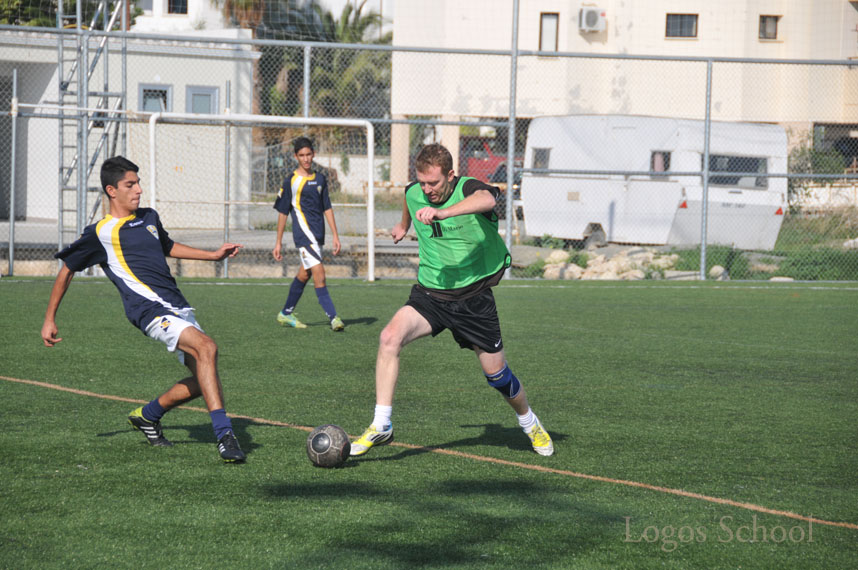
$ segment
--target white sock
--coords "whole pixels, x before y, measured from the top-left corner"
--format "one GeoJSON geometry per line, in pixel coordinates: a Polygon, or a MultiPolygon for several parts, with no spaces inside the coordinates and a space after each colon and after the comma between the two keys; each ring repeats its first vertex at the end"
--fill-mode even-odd
{"type": "Polygon", "coordinates": [[[372,424],[374,426],[379,430],[383,430],[391,424],[392,406],[376,405],[375,408],[375,415],[372,424]]]}
{"type": "Polygon", "coordinates": [[[529,407],[528,410],[524,415],[517,415],[518,420],[519,424],[525,432],[530,432],[534,426],[538,424],[538,418],[532,411],[529,407]]]}

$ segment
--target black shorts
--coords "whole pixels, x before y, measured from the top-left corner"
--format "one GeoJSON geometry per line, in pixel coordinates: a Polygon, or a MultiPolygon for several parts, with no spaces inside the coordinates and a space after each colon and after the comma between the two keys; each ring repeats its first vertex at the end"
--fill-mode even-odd
{"type": "Polygon", "coordinates": [[[432,337],[436,336],[448,328],[461,348],[471,349],[475,346],[489,353],[496,353],[503,350],[500,326],[495,302],[491,289],[488,288],[473,296],[458,300],[442,300],[432,296],[424,289],[417,285],[413,285],[407,305],[413,308],[428,321],[432,328],[432,337]]]}

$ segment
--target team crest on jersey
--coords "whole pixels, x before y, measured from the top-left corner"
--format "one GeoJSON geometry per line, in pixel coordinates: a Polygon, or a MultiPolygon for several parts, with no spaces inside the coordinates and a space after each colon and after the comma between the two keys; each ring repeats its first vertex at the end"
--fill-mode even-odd
{"type": "Polygon", "coordinates": [[[158,233],[157,229],[153,224],[152,226],[151,224],[146,226],[146,228],[157,240],[158,238],[158,233]]]}

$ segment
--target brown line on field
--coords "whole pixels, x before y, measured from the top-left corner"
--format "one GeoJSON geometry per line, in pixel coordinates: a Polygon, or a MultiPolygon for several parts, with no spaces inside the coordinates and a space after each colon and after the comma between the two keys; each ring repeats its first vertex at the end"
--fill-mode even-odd
{"type": "MultiPolygon", "coordinates": [[[[391,446],[464,458],[484,462],[594,481],[638,488],[744,509],[756,512],[789,518],[811,523],[858,530],[858,524],[826,520],[782,510],[768,508],[760,505],[705,495],[698,493],[639,482],[594,475],[489,457],[436,447],[429,447],[392,441],[391,446]]],[[[80,395],[116,401],[146,404],[147,400],[142,400],[93,392],[61,386],[44,382],[0,376],[2,380],[57,390],[80,395]]],[[[258,423],[301,430],[309,432],[314,428],[305,426],[239,414],[228,414],[233,418],[244,419],[258,423]]],[[[207,409],[190,406],[180,406],[181,409],[192,411],[207,413],[207,409]]]]}

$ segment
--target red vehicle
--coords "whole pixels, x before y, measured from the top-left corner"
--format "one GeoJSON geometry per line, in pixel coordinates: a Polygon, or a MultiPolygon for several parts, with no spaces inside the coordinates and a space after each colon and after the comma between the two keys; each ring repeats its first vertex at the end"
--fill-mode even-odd
{"type": "Polygon", "coordinates": [[[459,163],[461,174],[479,179],[485,182],[491,182],[495,179],[498,169],[506,164],[506,148],[497,153],[493,147],[496,139],[474,136],[461,136],[460,143],[459,163]]]}
{"type": "MultiPolygon", "coordinates": [[[[500,149],[496,154],[494,146],[496,139],[474,136],[461,136],[460,143],[459,165],[462,175],[473,177],[483,181],[497,185],[505,191],[507,179],[507,161],[506,148],[500,149]]],[[[515,178],[513,186],[513,200],[520,200],[520,172],[514,172],[515,178]]],[[[495,209],[500,218],[505,218],[506,210],[506,200],[504,194],[499,200],[495,209]]],[[[516,218],[522,219],[521,207],[516,207],[516,218]]],[[[521,157],[515,157],[515,166],[521,167],[522,162],[521,157]]]]}

